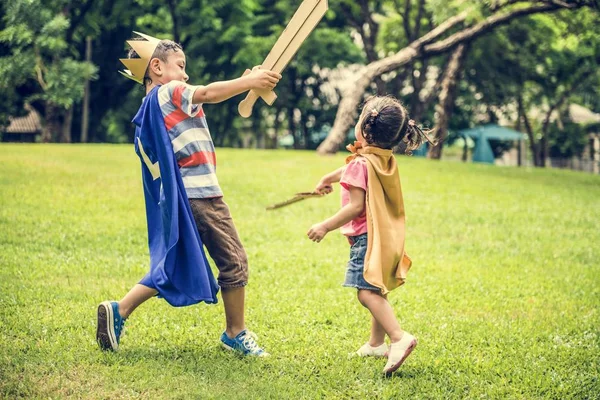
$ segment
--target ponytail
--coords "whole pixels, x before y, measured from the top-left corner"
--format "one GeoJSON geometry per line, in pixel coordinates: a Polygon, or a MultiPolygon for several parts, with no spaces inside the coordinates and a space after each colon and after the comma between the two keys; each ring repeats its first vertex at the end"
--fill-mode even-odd
{"type": "Polygon", "coordinates": [[[437,145],[437,140],[431,138],[429,134],[433,132],[433,130],[429,130],[425,131],[415,123],[415,121],[411,119],[408,122],[406,130],[404,136],[402,140],[406,145],[405,154],[412,155],[412,151],[419,148],[426,141],[433,146],[437,145]]]}

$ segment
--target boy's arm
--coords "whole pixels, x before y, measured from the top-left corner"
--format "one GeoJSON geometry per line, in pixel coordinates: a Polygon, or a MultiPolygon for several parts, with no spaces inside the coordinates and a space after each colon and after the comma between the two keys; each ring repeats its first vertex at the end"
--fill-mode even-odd
{"type": "Polygon", "coordinates": [[[330,173],[323,176],[315,188],[315,191],[322,193],[329,193],[333,190],[331,184],[335,183],[340,181],[342,174],[346,166],[343,166],[330,173]]]}
{"type": "Polygon", "coordinates": [[[350,202],[339,210],[336,214],[326,220],[311,227],[307,233],[308,237],[315,242],[320,242],[325,235],[329,232],[339,228],[345,224],[361,215],[365,206],[365,191],[361,188],[349,186],[350,202]]]}
{"type": "Polygon", "coordinates": [[[231,80],[214,82],[205,86],[196,86],[193,96],[193,104],[214,103],[219,103],[239,94],[254,89],[265,89],[272,90],[281,78],[280,74],[272,71],[260,69],[259,67],[254,67],[252,71],[247,70],[242,77],[231,80]]]}

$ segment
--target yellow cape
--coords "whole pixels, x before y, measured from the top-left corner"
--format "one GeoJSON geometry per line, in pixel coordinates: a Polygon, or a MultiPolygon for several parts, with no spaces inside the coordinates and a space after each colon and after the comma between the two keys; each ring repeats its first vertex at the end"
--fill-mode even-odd
{"type": "Polygon", "coordinates": [[[368,190],[366,194],[366,205],[368,244],[364,266],[364,277],[367,282],[381,289],[381,294],[386,294],[390,291],[404,284],[407,273],[413,263],[404,250],[405,242],[405,216],[403,200],[397,164],[392,151],[371,146],[361,147],[359,142],[355,142],[354,146],[350,145],[348,149],[356,153],[348,157],[347,162],[357,156],[363,157],[367,160],[368,180],[368,190]]]}

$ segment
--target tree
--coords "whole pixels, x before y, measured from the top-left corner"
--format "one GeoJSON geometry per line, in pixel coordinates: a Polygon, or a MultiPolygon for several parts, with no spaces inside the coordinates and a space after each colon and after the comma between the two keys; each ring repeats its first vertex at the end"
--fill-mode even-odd
{"type": "Polygon", "coordinates": [[[42,3],[38,0],[16,0],[5,5],[0,34],[0,39],[9,49],[6,55],[0,57],[0,86],[4,88],[12,88],[13,93],[19,86],[35,84],[35,89],[25,100],[39,103],[46,121],[42,135],[42,141],[48,142],[54,139],[64,142],[71,142],[71,123],[73,115],[73,105],[83,97],[84,79],[95,78],[96,68],[89,63],[77,60],[67,40],[70,32],[70,22],[66,15],[68,10],[67,3],[59,1],[42,3]]]}
{"type": "Polygon", "coordinates": [[[519,5],[510,7],[514,3],[521,3],[517,1],[510,1],[502,8],[510,10],[496,12],[477,23],[452,34],[444,39],[438,39],[457,25],[464,22],[470,14],[466,10],[450,18],[429,32],[391,56],[382,59],[368,65],[363,74],[358,78],[354,89],[346,93],[338,109],[334,126],[328,137],[319,147],[319,153],[335,152],[344,138],[344,134],[351,125],[356,115],[356,109],[365,90],[374,78],[388,72],[393,71],[419,57],[438,55],[449,51],[459,44],[472,41],[499,26],[507,23],[516,18],[539,13],[550,12],[566,9],[573,10],[578,8],[595,6],[594,2],[575,1],[567,2],[540,1],[535,3],[529,2],[525,8],[519,5]]]}
{"type": "MultiPolygon", "coordinates": [[[[463,98],[467,96],[477,97],[480,104],[488,108],[491,118],[496,114],[501,114],[523,127],[528,136],[534,165],[543,166],[547,163],[550,143],[548,138],[549,130],[568,104],[569,100],[582,91],[594,92],[591,98],[598,96],[598,73],[597,69],[600,39],[594,13],[579,12],[566,15],[537,15],[527,18],[525,23],[515,21],[504,28],[499,29],[494,36],[481,39],[472,50],[474,57],[467,61],[467,81],[474,90],[464,93],[463,98]]],[[[581,98],[580,103],[587,102],[581,98]]]]}

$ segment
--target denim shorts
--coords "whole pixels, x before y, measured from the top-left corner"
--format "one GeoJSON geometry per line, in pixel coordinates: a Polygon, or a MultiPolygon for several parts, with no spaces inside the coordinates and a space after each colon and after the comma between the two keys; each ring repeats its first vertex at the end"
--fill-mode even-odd
{"type": "Polygon", "coordinates": [[[350,250],[350,259],[347,265],[347,269],[345,279],[343,286],[350,287],[358,289],[371,290],[379,292],[382,290],[372,285],[365,280],[363,275],[364,267],[364,262],[367,249],[367,233],[361,235],[349,237],[349,238],[352,243],[350,250]]]}

